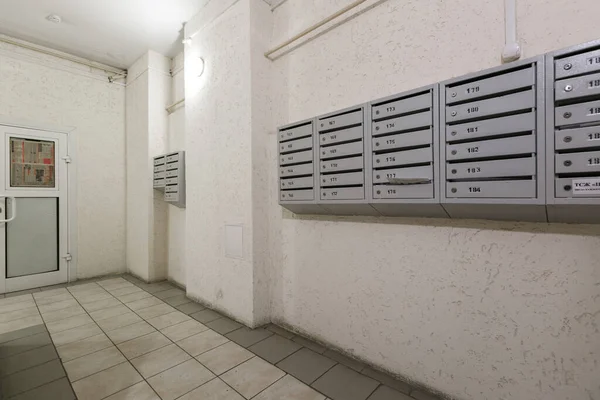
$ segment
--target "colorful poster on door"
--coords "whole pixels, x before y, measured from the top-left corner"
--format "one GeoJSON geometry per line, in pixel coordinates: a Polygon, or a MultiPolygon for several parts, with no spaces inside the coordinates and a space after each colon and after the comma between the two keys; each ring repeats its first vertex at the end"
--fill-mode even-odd
{"type": "Polygon", "coordinates": [[[55,143],[52,141],[45,141],[10,137],[10,161],[11,187],[30,187],[55,188],[55,143]]]}

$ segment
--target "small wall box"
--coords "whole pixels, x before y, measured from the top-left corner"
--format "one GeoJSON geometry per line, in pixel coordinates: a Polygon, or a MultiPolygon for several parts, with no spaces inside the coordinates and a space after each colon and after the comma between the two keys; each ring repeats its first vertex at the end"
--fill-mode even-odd
{"type": "Polygon", "coordinates": [[[550,222],[600,223],[600,40],[549,53],[546,57],[547,94],[547,202],[548,218],[550,222]]]}
{"type": "Polygon", "coordinates": [[[186,193],[185,186],[185,151],[179,151],[166,154],[154,158],[154,178],[153,187],[158,190],[164,191],[164,200],[168,203],[180,208],[185,208],[186,193]]]}
{"type": "Polygon", "coordinates": [[[477,218],[502,220],[547,221],[545,201],[545,157],[544,56],[489,69],[443,82],[440,87],[442,143],[441,152],[442,204],[451,218],[477,218]]]}

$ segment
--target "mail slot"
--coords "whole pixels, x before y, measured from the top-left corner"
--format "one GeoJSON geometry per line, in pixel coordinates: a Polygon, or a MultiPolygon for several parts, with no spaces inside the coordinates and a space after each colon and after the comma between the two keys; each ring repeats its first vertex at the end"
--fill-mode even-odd
{"type": "Polygon", "coordinates": [[[432,108],[432,95],[430,91],[416,96],[395,100],[382,104],[372,106],[372,117],[374,121],[389,117],[413,112],[421,110],[432,108]]]}
{"type": "Polygon", "coordinates": [[[177,177],[179,171],[177,170],[168,170],[170,171],[166,171],[165,175],[167,178],[172,177],[177,177]]]}
{"type": "Polygon", "coordinates": [[[165,163],[154,167],[154,172],[158,172],[165,171],[166,167],[165,163]]]}
{"type": "Polygon", "coordinates": [[[321,200],[359,200],[364,199],[364,187],[353,187],[351,188],[341,188],[321,189],[321,200]]]}
{"type": "Polygon", "coordinates": [[[280,165],[282,166],[286,165],[312,161],[313,159],[313,153],[312,149],[307,151],[303,151],[301,152],[288,154],[280,156],[280,165]]]}
{"type": "Polygon", "coordinates": [[[509,138],[481,141],[450,145],[446,146],[446,160],[456,160],[478,158],[482,158],[498,156],[516,154],[536,153],[536,142],[534,134],[529,135],[509,138]]]}
{"type": "Polygon", "coordinates": [[[178,184],[179,182],[179,178],[175,177],[171,178],[166,178],[166,183],[167,185],[178,184]]]}
{"type": "Polygon", "coordinates": [[[159,179],[154,179],[153,183],[153,187],[157,188],[157,187],[161,188],[165,186],[165,179],[163,178],[159,179]]]}
{"type": "Polygon", "coordinates": [[[280,192],[280,199],[283,201],[299,201],[314,200],[314,190],[312,189],[304,190],[286,190],[280,192]]]}
{"type": "Polygon", "coordinates": [[[284,154],[296,151],[311,149],[313,145],[313,138],[311,137],[280,143],[280,154],[284,154]]]}
{"type": "Polygon", "coordinates": [[[578,177],[576,178],[559,178],[555,179],[555,193],[557,198],[600,198],[600,177],[592,177],[586,178],[578,177]]]}
{"type": "Polygon", "coordinates": [[[490,137],[507,134],[522,132],[534,131],[536,126],[535,113],[530,111],[529,113],[472,122],[449,126],[446,127],[446,138],[447,142],[480,138],[490,137]]]}
{"type": "Polygon", "coordinates": [[[169,170],[178,169],[179,167],[179,161],[174,161],[176,162],[173,162],[166,164],[166,169],[169,170]]]}
{"type": "Polygon", "coordinates": [[[433,151],[431,147],[424,148],[404,151],[389,153],[374,155],[373,158],[373,168],[380,168],[390,166],[408,165],[413,164],[432,162],[433,158],[433,151]]]}
{"type": "Polygon", "coordinates": [[[535,69],[531,67],[513,72],[505,73],[488,78],[467,83],[462,85],[446,88],[446,103],[449,104],[462,101],[471,100],[497,93],[506,92],[534,85],[535,83],[535,69]]]}
{"type": "Polygon", "coordinates": [[[283,189],[310,188],[314,187],[314,180],[312,176],[308,177],[283,179],[280,180],[280,188],[283,189]]]}
{"type": "Polygon", "coordinates": [[[341,142],[350,141],[358,139],[362,139],[364,135],[364,129],[362,125],[360,126],[354,127],[342,130],[330,132],[328,133],[320,134],[320,140],[321,146],[332,145],[341,142]]]}
{"type": "Polygon", "coordinates": [[[447,183],[447,191],[446,196],[449,198],[536,198],[536,186],[537,184],[535,180],[511,180],[509,181],[485,181],[451,182],[447,183]]]}
{"type": "Polygon", "coordinates": [[[555,164],[556,173],[577,173],[600,172],[600,151],[595,151],[591,152],[574,153],[562,154],[555,154],[555,164]]]}
{"type": "Polygon", "coordinates": [[[364,165],[364,161],[362,156],[358,157],[355,157],[336,160],[328,161],[321,162],[321,172],[333,172],[353,170],[358,170],[363,169],[364,165]]]}
{"type": "Polygon", "coordinates": [[[179,186],[177,185],[169,185],[165,187],[165,192],[168,193],[178,193],[179,191],[179,186]]]}
{"type": "Polygon", "coordinates": [[[434,174],[432,165],[428,165],[424,166],[414,167],[389,169],[373,170],[373,184],[384,184],[391,183],[391,181],[399,179],[414,179],[433,180],[434,174]]]}
{"type": "Polygon", "coordinates": [[[395,149],[399,148],[412,147],[432,144],[433,142],[432,130],[430,129],[382,137],[376,137],[372,139],[373,151],[377,152],[378,151],[395,149]]]}
{"type": "Polygon", "coordinates": [[[164,196],[164,200],[168,202],[175,202],[179,201],[179,193],[165,193],[164,196]]]}
{"type": "Polygon", "coordinates": [[[362,154],[364,149],[363,148],[363,141],[350,143],[328,147],[321,147],[320,152],[320,159],[324,160],[334,158],[362,154]]]}
{"type": "Polygon", "coordinates": [[[600,50],[597,50],[565,58],[559,59],[555,61],[555,75],[556,79],[559,79],[571,76],[600,71],[600,50]]]}
{"type": "Polygon", "coordinates": [[[582,148],[600,147],[600,126],[592,126],[592,127],[558,130],[555,133],[555,145],[557,150],[564,150],[582,148]]]}
{"type": "Polygon", "coordinates": [[[362,109],[354,111],[345,113],[338,115],[325,118],[319,120],[319,131],[324,131],[337,129],[352,125],[361,124],[363,121],[363,113],[362,109]]]}
{"type": "Polygon", "coordinates": [[[582,103],[560,107],[557,107],[555,111],[555,116],[556,126],[568,125],[595,122],[600,121],[600,101],[593,101],[591,102],[582,103]]]}
{"type": "Polygon", "coordinates": [[[154,164],[155,166],[164,164],[165,162],[165,157],[158,157],[160,158],[155,158],[154,160],[154,164]]]}
{"type": "Polygon", "coordinates": [[[373,185],[373,199],[407,199],[430,198],[434,198],[434,188],[432,183],[428,183],[424,184],[398,185],[373,185]]]}
{"type": "Polygon", "coordinates": [[[522,110],[534,108],[536,103],[535,98],[535,92],[532,90],[501,96],[490,99],[471,102],[454,106],[446,107],[446,118],[447,122],[460,121],[460,120],[480,118],[500,114],[522,110]]]}
{"type": "Polygon", "coordinates": [[[309,164],[304,164],[284,167],[280,167],[280,172],[279,177],[288,177],[304,175],[313,175],[314,171],[313,163],[307,163],[309,164]]]}
{"type": "Polygon", "coordinates": [[[361,170],[361,172],[356,172],[339,174],[323,175],[320,176],[321,183],[321,187],[336,186],[346,186],[353,185],[364,184],[364,174],[361,170]]]}
{"type": "Polygon", "coordinates": [[[158,172],[154,173],[154,177],[155,181],[157,179],[165,178],[165,173],[163,170],[162,172],[158,172]]]}
{"type": "Polygon", "coordinates": [[[169,163],[180,160],[179,159],[179,154],[174,154],[172,155],[168,155],[166,158],[166,162],[169,163]]]}
{"type": "Polygon", "coordinates": [[[432,111],[426,111],[419,113],[390,119],[378,122],[373,122],[372,131],[372,137],[395,132],[412,130],[420,128],[428,127],[432,125],[432,111]]]}
{"type": "Polygon", "coordinates": [[[447,179],[451,180],[458,179],[473,179],[499,177],[535,176],[536,172],[536,157],[529,157],[525,158],[521,158],[504,160],[484,161],[464,163],[447,164],[447,179]]]}
{"type": "Polygon", "coordinates": [[[302,138],[308,136],[312,136],[313,132],[312,123],[308,123],[308,124],[296,127],[283,130],[279,131],[279,141],[282,142],[302,138]]]}
{"type": "Polygon", "coordinates": [[[582,97],[596,95],[600,94],[600,74],[592,74],[585,76],[563,80],[556,82],[555,89],[555,100],[561,100],[572,99],[582,97]]]}

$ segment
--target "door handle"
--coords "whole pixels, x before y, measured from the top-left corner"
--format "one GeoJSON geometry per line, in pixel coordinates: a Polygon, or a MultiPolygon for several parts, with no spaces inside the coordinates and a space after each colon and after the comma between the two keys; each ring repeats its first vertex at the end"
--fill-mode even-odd
{"type": "Polygon", "coordinates": [[[9,219],[1,220],[0,219],[0,223],[7,223],[13,221],[16,217],[17,213],[16,206],[16,200],[14,197],[10,196],[0,196],[0,199],[6,199],[10,200],[11,206],[11,216],[9,219]]]}

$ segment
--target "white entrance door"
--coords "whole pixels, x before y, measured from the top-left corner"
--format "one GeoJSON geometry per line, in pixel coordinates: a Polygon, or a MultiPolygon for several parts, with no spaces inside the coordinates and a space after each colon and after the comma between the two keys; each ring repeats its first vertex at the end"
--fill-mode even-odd
{"type": "Polygon", "coordinates": [[[0,125],[0,293],[4,293],[67,282],[69,257],[68,240],[68,223],[67,134],[19,128],[0,125]]]}

